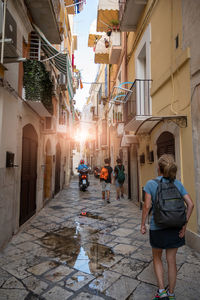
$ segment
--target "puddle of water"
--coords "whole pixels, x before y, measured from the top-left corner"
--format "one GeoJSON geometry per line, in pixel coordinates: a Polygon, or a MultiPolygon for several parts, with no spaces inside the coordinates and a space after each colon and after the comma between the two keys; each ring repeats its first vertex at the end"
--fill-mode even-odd
{"type": "Polygon", "coordinates": [[[58,206],[54,205],[56,206],[50,206],[51,209],[59,210],[65,208],[62,206],[56,205],[58,206]]]}
{"type": "Polygon", "coordinates": [[[40,239],[47,248],[47,251],[50,251],[51,256],[66,263],[70,267],[72,267],[80,271],[90,274],[102,273],[105,268],[104,263],[114,260],[114,254],[111,248],[101,244],[98,244],[98,236],[95,236],[96,230],[92,231],[90,228],[90,233],[91,237],[94,233],[94,239],[90,242],[81,244],[81,234],[87,234],[86,229],[82,232],[81,227],[79,223],[77,223],[77,226],[73,228],[67,228],[67,227],[50,232],[40,239]]]}
{"type": "Polygon", "coordinates": [[[104,218],[98,215],[95,215],[89,212],[82,211],[80,214],[81,216],[95,219],[102,220],[106,220],[104,218]]]}

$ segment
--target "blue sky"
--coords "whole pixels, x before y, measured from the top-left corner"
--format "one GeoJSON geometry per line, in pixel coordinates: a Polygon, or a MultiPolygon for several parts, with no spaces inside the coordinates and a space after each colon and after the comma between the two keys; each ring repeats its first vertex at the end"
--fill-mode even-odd
{"type": "MultiPolygon", "coordinates": [[[[94,53],[93,49],[88,47],[88,41],[89,29],[91,24],[97,15],[97,8],[98,0],[86,0],[86,4],[80,14],[75,15],[74,20],[74,34],[77,34],[78,38],[78,49],[75,53],[75,64],[77,68],[81,71],[82,79],[83,82],[90,82],[94,81],[97,71],[98,65],[94,63],[94,53]]],[[[74,98],[76,101],[76,106],[80,111],[86,102],[86,99],[89,95],[90,84],[83,84],[83,89],[78,89],[74,98]]]]}

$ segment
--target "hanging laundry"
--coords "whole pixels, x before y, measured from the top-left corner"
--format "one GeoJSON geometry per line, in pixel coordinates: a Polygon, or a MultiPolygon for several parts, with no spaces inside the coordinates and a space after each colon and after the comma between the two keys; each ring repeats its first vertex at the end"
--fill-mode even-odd
{"type": "Polygon", "coordinates": [[[80,12],[80,3],[79,5],[80,0],[75,0],[74,4],[75,3],[76,4],[75,8],[76,14],[79,14],[80,12]]]}
{"type": "Polygon", "coordinates": [[[83,84],[80,78],[80,88],[83,89],[83,84]]]}

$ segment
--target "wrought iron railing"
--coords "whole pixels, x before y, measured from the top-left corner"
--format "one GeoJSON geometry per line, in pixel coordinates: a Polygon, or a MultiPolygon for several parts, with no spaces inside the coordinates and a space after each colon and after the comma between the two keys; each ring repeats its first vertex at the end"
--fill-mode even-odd
{"type": "Polygon", "coordinates": [[[150,87],[152,80],[146,79],[136,79],[132,85],[130,89],[130,90],[125,97],[124,102],[125,102],[124,109],[124,120],[125,122],[129,122],[133,117],[138,116],[151,116],[152,112],[151,102],[150,91],[150,87]]]}

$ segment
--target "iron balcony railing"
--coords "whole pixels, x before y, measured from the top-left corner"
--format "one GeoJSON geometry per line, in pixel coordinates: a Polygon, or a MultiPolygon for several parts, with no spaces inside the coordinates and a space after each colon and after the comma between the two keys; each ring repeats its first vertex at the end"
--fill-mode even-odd
{"type": "Polygon", "coordinates": [[[129,122],[130,120],[136,116],[151,116],[152,112],[151,98],[150,95],[150,88],[152,80],[148,79],[136,79],[132,85],[130,89],[130,90],[125,97],[124,102],[125,102],[124,109],[124,119],[125,123],[129,122]]]}

